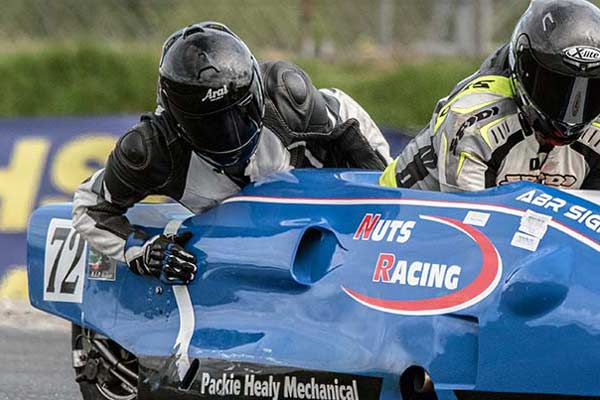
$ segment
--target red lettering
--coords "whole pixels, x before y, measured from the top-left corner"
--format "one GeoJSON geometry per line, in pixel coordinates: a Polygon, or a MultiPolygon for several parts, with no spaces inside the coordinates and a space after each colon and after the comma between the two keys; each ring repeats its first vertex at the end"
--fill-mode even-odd
{"type": "Polygon", "coordinates": [[[373,215],[374,214],[367,213],[364,217],[354,235],[354,240],[362,239],[363,240],[367,240],[369,239],[374,228],[381,216],[381,214],[377,214],[373,215]]]}
{"type": "Polygon", "coordinates": [[[390,282],[389,271],[394,265],[395,261],[395,255],[388,253],[380,253],[376,264],[372,280],[374,282],[390,282]]]}

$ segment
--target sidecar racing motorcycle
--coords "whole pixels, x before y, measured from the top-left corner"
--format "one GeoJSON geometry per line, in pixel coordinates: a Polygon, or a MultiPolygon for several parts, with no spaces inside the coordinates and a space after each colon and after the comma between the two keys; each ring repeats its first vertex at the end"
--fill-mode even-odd
{"type": "Polygon", "coordinates": [[[70,204],[43,206],[31,216],[28,234],[28,264],[30,299],[33,306],[72,322],[73,365],[84,399],[270,399],[366,400],[415,399],[547,399],[600,398],[600,206],[575,194],[524,182],[473,193],[452,194],[378,187],[378,173],[343,170],[297,170],[275,175],[250,186],[209,211],[195,216],[176,204],[136,205],[127,215],[131,222],[151,233],[191,231],[194,235],[186,247],[198,257],[199,274],[189,286],[167,286],[158,280],[131,273],[126,266],[97,253],[71,226],[70,204]]]}

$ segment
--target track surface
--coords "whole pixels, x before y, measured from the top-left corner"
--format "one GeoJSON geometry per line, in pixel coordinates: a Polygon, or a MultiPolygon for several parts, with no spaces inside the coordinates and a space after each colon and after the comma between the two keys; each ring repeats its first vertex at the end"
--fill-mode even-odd
{"type": "Polygon", "coordinates": [[[0,400],[81,400],[77,386],[73,380],[74,376],[70,364],[70,332],[66,330],[56,331],[26,331],[2,327],[0,333],[0,400]]]}
{"type": "Polygon", "coordinates": [[[78,387],[74,381],[74,374],[71,368],[70,353],[70,331],[67,325],[57,319],[35,311],[26,302],[12,302],[0,301],[0,400],[81,400],[78,387]]]}

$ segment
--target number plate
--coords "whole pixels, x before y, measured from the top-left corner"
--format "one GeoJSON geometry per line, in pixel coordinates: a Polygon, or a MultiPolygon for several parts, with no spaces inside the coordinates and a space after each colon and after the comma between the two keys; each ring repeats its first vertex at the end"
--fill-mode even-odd
{"type": "Polygon", "coordinates": [[[52,219],[49,224],[46,241],[44,264],[44,301],[68,302],[81,303],[85,278],[85,254],[87,254],[87,244],[80,235],[72,226],[72,221],[65,219],[52,219]]]}

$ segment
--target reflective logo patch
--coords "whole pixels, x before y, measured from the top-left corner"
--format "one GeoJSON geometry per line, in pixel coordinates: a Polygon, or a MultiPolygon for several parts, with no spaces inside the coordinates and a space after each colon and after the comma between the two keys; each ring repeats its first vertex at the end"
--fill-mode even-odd
{"type": "Polygon", "coordinates": [[[594,47],[588,46],[573,46],[563,50],[565,61],[585,69],[594,66],[600,65],[600,49],[594,47]]]}

